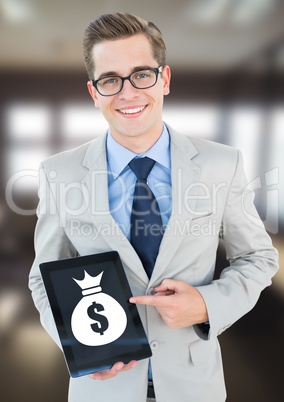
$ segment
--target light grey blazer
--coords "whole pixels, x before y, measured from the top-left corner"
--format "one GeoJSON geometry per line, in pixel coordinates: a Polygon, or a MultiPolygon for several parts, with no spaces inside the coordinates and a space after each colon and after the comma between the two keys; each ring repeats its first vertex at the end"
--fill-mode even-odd
{"type": "MultiPolygon", "coordinates": [[[[42,163],[39,194],[38,221],[35,233],[35,243],[36,257],[30,273],[29,284],[36,307],[39,311],[42,324],[59,346],[59,340],[39,271],[39,262],[114,250],[118,250],[134,295],[143,295],[166,278],[181,280],[196,287],[203,296],[207,306],[210,323],[210,330],[208,335],[202,333],[199,326],[172,330],[165,325],[154,307],[139,306],[139,310],[153,353],[151,360],[157,402],[223,402],[226,398],[221,356],[217,337],[251,309],[257,301],[262,290],[271,283],[271,278],[278,269],[277,254],[253,206],[253,194],[247,186],[240,152],[229,147],[208,141],[184,136],[169,128],[171,139],[172,200],[173,212],[162,241],[152,276],[149,280],[136,253],[113,219],[109,211],[105,135],[77,148],[51,157],[42,163]],[[216,252],[220,238],[224,241],[229,265],[218,280],[213,280],[216,252]]],[[[84,377],[70,380],[69,402],[146,402],[148,360],[143,360],[133,369],[104,382],[84,377]]]]}

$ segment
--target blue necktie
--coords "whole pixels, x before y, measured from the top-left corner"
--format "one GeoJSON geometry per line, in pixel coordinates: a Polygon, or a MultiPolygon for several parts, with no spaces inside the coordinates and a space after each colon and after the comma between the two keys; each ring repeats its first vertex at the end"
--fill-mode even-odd
{"type": "Polygon", "coordinates": [[[147,177],[155,163],[155,161],[147,157],[142,158],[135,158],[128,164],[136,176],[137,180],[135,185],[133,201],[131,217],[130,241],[140,259],[149,278],[152,273],[158,253],[163,234],[163,229],[160,210],[158,203],[147,183],[147,177]]]}

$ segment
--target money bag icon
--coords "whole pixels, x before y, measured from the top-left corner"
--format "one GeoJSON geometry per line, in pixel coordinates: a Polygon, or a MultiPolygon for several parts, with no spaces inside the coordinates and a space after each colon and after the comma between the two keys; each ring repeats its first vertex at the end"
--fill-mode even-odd
{"type": "Polygon", "coordinates": [[[82,344],[90,346],[98,346],[107,344],[112,342],[119,338],[122,335],[126,328],[127,322],[127,317],[125,312],[121,305],[111,296],[102,292],[102,287],[99,285],[104,271],[95,277],[90,276],[85,270],[84,273],[84,280],[73,279],[82,289],[82,293],[83,297],[76,306],[72,314],[71,321],[71,327],[74,337],[82,344]]]}

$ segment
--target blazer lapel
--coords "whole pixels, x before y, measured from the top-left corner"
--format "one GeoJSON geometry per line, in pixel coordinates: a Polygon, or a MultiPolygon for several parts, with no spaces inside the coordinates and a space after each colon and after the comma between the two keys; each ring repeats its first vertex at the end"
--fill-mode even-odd
{"type": "Polygon", "coordinates": [[[185,232],[190,225],[191,220],[193,216],[196,202],[196,196],[192,196],[197,187],[194,183],[197,183],[200,175],[200,168],[191,159],[198,153],[191,141],[185,136],[175,133],[175,131],[169,128],[171,139],[171,150],[172,192],[172,214],[168,226],[161,243],[160,250],[151,279],[151,283],[155,282],[166,268],[172,259],[184,237],[185,232]]]}
{"type": "Polygon", "coordinates": [[[90,143],[84,159],[83,164],[89,171],[82,181],[88,190],[88,197],[90,218],[98,233],[105,233],[104,238],[112,249],[118,251],[121,258],[129,268],[135,271],[138,276],[147,284],[149,280],[140,260],[130,243],[113,218],[109,210],[108,191],[108,177],[106,153],[105,141],[107,136],[102,136],[90,143]]]}

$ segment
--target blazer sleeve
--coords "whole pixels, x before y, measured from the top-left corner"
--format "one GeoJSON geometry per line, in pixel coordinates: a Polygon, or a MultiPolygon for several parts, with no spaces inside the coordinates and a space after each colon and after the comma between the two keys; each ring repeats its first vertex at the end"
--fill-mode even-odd
{"type": "Polygon", "coordinates": [[[63,226],[60,221],[55,199],[56,194],[53,194],[47,176],[44,166],[41,164],[40,171],[39,202],[37,212],[38,219],[35,231],[35,259],[32,266],[29,277],[29,285],[34,303],[40,314],[40,320],[43,326],[61,349],[61,346],[57,331],[47,297],[39,268],[39,264],[43,262],[76,256],[76,251],[66,234],[63,226]]]}
{"type": "Polygon", "coordinates": [[[198,326],[194,327],[199,336],[204,339],[211,339],[219,335],[254,307],[263,289],[271,284],[271,278],[278,270],[278,254],[271,241],[258,214],[254,205],[254,195],[248,186],[244,171],[241,153],[238,151],[238,159],[235,173],[230,186],[223,217],[223,238],[227,259],[230,265],[222,271],[220,278],[207,285],[196,287],[204,299],[207,307],[210,325],[209,332],[203,331],[198,326]]]}

